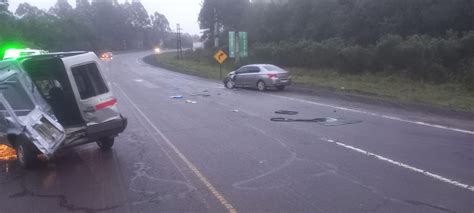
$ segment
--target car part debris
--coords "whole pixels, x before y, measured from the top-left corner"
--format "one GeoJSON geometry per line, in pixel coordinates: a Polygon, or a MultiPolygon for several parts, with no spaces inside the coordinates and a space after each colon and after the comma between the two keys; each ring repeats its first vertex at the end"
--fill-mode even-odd
{"type": "Polygon", "coordinates": [[[177,96],[172,96],[169,98],[176,99],[182,99],[185,97],[181,95],[175,95],[177,96]]]}
{"type": "Polygon", "coordinates": [[[273,121],[278,122],[324,122],[328,120],[325,118],[306,119],[297,119],[285,118],[280,117],[276,118],[272,118],[269,120],[273,121]]]}
{"type": "Polygon", "coordinates": [[[187,103],[196,104],[198,102],[190,100],[186,100],[185,102],[187,103]]]}
{"type": "Polygon", "coordinates": [[[195,96],[204,97],[209,97],[212,95],[208,94],[192,94],[191,96],[197,97],[195,96]]]}
{"type": "Polygon", "coordinates": [[[295,115],[299,113],[296,111],[278,110],[280,111],[275,111],[276,114],[280,114],[291,115],[295,115]]]}
{"type": "Polygon", "coordinates": [[[236,113],[240,111],[236,109],[234,110],[232,110],[232,112],[236,112],[236,113]]]}
{"type": "Polygon", "coordinates": [[[363,121],[358,120],[354,120],[342,118],[324,118],[304,119],[298,119],[284,118],[280,117],[278,118],[272,118],[269,120],[276,122],[312,122],[320,124],[326,126],[338,126],[343,125],[354,124],[362,122],[363,121]]]}

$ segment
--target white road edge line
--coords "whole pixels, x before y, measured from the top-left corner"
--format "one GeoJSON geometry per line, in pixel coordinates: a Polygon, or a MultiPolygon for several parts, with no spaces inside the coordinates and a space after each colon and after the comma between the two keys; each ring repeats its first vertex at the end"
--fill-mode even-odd
{"type": "Polygon", "coordinates": [[[158,129],[144,113],[139,108],[118,84],[115,84],[116,88],[118,88],[124,96],[130,103],[135,109],[145,120],[160,136],[166,143],[178,156],[186,165],[199,179],[208,189],[213,195],[220,203],[222,205],[227,209],[229,213],[237,213],[237,211],[223,196],[209,181],[191,161],[189,161],[185,155],[166,137],[162,131],[158,129]]]}
{"type": "Polygon", "coordinates": [[[333,140],[325,138],[321,138],[321,140],[326,141],[324,142],[332,143],[350,150],[360,153],[370,157],[373,157],[379,160],[390,163],[397,166],[413,171],[435,179],[455,186],[474,192],[474,186],[472,186],[447,178],[444,177],[440,175],[411,166],[391,159],[372,153],[352,146],[333,140]]]}
{"type": "Polygon", "coordinates": [[[267,94],[265,94],[270,96],[293,101],[321,106],[334,108],[337,109],[347,111],[364,114],[383,118],[414,124],[441,129],[453,131],[463,133],[474,135],[474,131],[456,128],[440,125],[427,123],[425,122],[415,121],[387,115],[376,113],[360,110],[349,108],[343,107],[311,101],[288,97],[277,95],[267,94]]]}

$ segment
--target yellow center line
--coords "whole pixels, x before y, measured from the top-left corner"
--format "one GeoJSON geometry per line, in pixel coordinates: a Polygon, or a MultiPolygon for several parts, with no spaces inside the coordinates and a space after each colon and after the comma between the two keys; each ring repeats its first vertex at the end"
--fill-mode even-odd
{"type": "Polygon", "coordinates": [[[231,213],[237,213],[237,211],[230,202],[226,200],[222,194],[217,190],[194,164],[188,160],[188,158],[164,135],[149,119],[138,107],[124,91],[116,84],[116,86],[135,109],[147,122],[161,137],[166,143],[178,156],[186,165],[199,179],[207,188],[211,193],[220,203],[223,206],[231,213]]]}

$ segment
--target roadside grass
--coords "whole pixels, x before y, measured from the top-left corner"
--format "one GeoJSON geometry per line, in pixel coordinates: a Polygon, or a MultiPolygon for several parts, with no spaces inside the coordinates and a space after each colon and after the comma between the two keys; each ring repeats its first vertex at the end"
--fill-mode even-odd
{"type": "MultiPolygon", "coordinates": [[[[366,96],[388,100],[395,100],[400,102],[421,104],[438,106],[456,110],[469,111],[474,112],[474,92],[471,92],[459,85],[455,84],[437,84],[415,81],[396,75],[384,73],[367,73],[359,75],[345,74],[340,73],[329,70],[321,70],[286,67],[291,72],[295,84],[305,86],[334,89],[338,92],[366,96]]],[[[177,60],[175,53],[166,53],[147,57],[148,63],[153,63],[173,70],[200,76],[213,79],[219,79],[219,66],[210,55],[185,54],[184,60],[177,60]]],[[[222,65],[222,75],[224,76],[234,68],[232,62],[228,61],[222,65]]]]}

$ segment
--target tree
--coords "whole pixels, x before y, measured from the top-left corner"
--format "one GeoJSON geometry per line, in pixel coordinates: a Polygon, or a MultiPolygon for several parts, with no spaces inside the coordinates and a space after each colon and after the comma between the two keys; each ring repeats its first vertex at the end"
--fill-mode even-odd
{"type": "Polygon", "coordinates": [[[164,15],[157,12],[156,12],[149,18],[151,19],[152,31],[151,30],[152,38],[152,43],[157,44],[161,44],[165,41],[164,40],[167,35],[167,33],[171,31],[168,20],[167,19],[164,15]]]}
{"type": "Polygon", "coordinates": [[[150,18],[146,10],[142,4],[138,1],[134,1],[130,4],[124,5],[124,10],[126,18],[125,25],[130,28],[130,29],[133,34],[132,36],[138,39],[129,40],[129,44],[133,47],[138,48],[143,48],[146,44],[150,44],[150,39],[148,38],[147,31],[149,31],[151,27],[150,22],[150,18]]]}
{"type": "Polygon", "coordinates": [[[208,41],[213,40],[215,35],[212,34],[215,32],[216,22],[219,29],[216,30],[220,33],[220,36],[224,35],[226,31],[231,30],[241,30],[243,26],[243,15],[249,5],[249,0],[204,0],[202,4],[202,8],[200,12],[198,20],[200,25],[200,29],[204,30],[203,39],[208,41]]]}
{"type": "Polygon", "coordinates": [[[71,5],[69,4],[67,0],[58,0],[56,4],[51,8],[50,7],[49,13],[57,16],[61,18],[70,17],[71,17],[73,13],[73,9],[71,5]]]}

